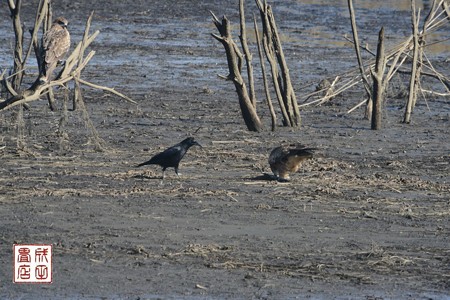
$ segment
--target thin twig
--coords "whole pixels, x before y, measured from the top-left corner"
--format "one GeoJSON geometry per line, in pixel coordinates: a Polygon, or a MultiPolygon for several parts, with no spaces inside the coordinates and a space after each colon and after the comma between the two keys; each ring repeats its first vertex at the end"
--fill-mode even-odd
{"type": "Polygon", "coordinates": [[[78,81],[83,84],[91,87],[97,89],[99,89],[110,92],[130,102],[134,104],[136,104],[138,103],[125,95],[117,91],[113,88],[111,88],[94,84],[84,80],[80,78],[78,78],[78,81]]]}

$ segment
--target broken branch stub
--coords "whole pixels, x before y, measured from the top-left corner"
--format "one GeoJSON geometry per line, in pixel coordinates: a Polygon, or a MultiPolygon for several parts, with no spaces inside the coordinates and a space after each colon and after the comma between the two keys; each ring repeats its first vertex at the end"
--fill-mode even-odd
{"type": "Polygon", "coordinates": [[[371,130],[377,130],[381,129],[382,120],[382,109],[386,85],[388,81],[384,79],[384,76],[386,64],[385,52],[384,39],[384,28],[382,27],[379,33],[375,70],[372,74],[373,82],[373,106],[371,122],[371,130]]]}

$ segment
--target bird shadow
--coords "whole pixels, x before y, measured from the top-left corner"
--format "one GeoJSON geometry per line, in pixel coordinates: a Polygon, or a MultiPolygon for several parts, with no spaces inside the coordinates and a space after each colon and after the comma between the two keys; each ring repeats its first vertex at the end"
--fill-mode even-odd
{"type": "Polygon", "coordinates": [[[262,173],[264,174],[255,177],[251,177],[250,180],[261,181],[261,180],[268,181],[276,181],[277,179],[274,175],[266,173],[262,173]]]}
{"type": "Polygon", "coordinates": [[[151,176],[140,174],[138,175],[136,175],[131,178],[140,179],[153,180],[157,179],[161,180],[163,178],[159,176],[151,176]]]}

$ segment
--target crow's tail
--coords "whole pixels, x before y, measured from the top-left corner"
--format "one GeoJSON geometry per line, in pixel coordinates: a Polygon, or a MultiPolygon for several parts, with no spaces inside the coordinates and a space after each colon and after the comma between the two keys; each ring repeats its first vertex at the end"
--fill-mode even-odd
{"type": "Polygon", "coordinates": [[[135,166],[137,168],[142,166],[150,164],[149,163],[149,161],[145,162],[139,164],[135,166]]]}

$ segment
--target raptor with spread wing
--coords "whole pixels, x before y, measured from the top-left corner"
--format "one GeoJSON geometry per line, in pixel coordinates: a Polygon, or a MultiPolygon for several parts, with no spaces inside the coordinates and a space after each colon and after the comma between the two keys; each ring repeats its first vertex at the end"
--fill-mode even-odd
{"type": "Polygon", "coordinates": [[[278,181],[290,181],[289,173],[293,173],[297,172],[302,162],[307,159],[312,158],[315,148],[308,148],[302,145],[298,144],[288,144],[290,145],[285,145],[274,148],[270,154],[269,159],[269,163],[272,171],[278,181]]]}

